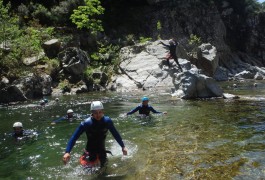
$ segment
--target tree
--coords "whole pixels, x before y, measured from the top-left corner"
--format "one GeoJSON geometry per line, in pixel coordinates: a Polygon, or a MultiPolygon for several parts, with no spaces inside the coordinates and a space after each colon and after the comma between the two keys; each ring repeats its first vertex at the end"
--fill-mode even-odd
{"type": "Polygon", "coordinates": [[[9,20],[9,14],[8,12],[10,8],[10,4],[7,4],[7,6],[4,6],[3,1],[4,0],[0,0],[0,19],[1,23],[0,28],[0,42],[3,43],[3,47],[6,48],[7,44],[7,27],[9,20]]]}
{"type": "Polygon", "coordinates": [[[79,6],[78,9],[74,10],[73,13],[70,18],[71,20],[77,27],[79,29],[85,28],[90,30],[93,35],[99,31],[103,31],[102,21],[99,18],[99,16],[103,14],[105,9],[101,6],[101,4],[99,0],[85,0],[85,6],[79,6]]]}

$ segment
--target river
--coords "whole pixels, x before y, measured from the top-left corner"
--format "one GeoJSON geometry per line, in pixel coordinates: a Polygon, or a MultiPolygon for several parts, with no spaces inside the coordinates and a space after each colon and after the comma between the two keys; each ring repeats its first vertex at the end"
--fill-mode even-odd
{"type": "Polygon", "coordinates": [[[44,107],[38,107],[39,100],[10,106],[1,106],[0,111],[1,124],[0,129],[0,179],[141,179],[265,179],[265,95],[265,87],[261,81],[256,88],[250,83],[242,83],[235,89],[228,82],[220,84],[225,91],[242,97],[236,100],[218,99],[185,100],[173,99],[169,94],[146,91],[142,93],[112,93],[101,92],[72,96],[62,96],[57,104],[52,97],[48,97],[49,103],[44,107]],[[113,156],[108,156],[109,161],[105,170],[99,174],[89,175],[85,174],[79,164],[79,158],[85,146],[85,133],[80,137],[72,151],[71,161],[66,165],[61,162],[67,142],[80,122],[62,122],[51,126],[51,121],[66,114],[67,109],[73,109],[76,114],[88,114],[91,100],[100,100],[104,102],[105,110],[105,115],[110,116],[121,135],[128,149],[128,156],[123,156],[119,146],[109,133],[107,139],[106,148],[112,151],[113,156]],[[135,115],[126,117],[122,115],[139,104],[142,95],[149,95],[150,103],[156,110],[167,111],[168,115],[154,115],[150,118],[140,118],[135,115]],[[8,135],[12,130],[12,124],[17,121],[21,121],[26,129],[32,129],[39,132],[39,135],[25,142],[17,143],[8,135]]]}

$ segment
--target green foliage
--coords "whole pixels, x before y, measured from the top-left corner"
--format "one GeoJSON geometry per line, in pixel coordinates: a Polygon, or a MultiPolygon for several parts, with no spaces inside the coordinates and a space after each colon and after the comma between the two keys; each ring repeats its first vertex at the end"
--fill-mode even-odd
{"type": "Polygon", "coordinates": [[[73,12],[74,9],[77,9],[78,6],[83,5],[84,1],[82,0],[66,0],[64,1],[60,1],[59,5],[58,6],[54,6],[51,8],[52,20],[54,24],[59,25],[66,25],[71,23],[70,17],[73,12]]]}
{"type": "Polygon", "coordinates": [[[84,72],[84,74],[85,78],[89,79],[93,73],[94,71],[94,70],[90,65],[89,68],[88,66],[84,72]]]}
{"type": "Polygon", "coordinates": [[[161,39],[161,33],[160,35],[162,27],[160,20],[159,22],[158,20],[157,25],[158,37],[156,38],[161,39]]]}
{"type": "Polygon", "coordinates": [[[144,43],[149,41],[153,39],[152,38],[144,37],[140,37],[140,43],[144,43]]]}
{"type": "Polygon", "coordinates": [[[194,45],[197,46],[201,44],[201,38],[196,35],[192,34],[190,36],[189,43],[190,45],[194,45]]]}
{"type": "MultiPolygon", "coordinates": [[[[52,36],[53,32],[53,28],[39,28],[29,27],[25,29],[20,29],[18,23],[18,17],[13,15],[14,14],[9,13],[10,5],[4,6],[2,0],[0,0],[1,21],[0,26],[0,43],[3,43],[6,48],[9,48],[9,51],[3,50],[0,51],[0,66],[2,70],[1,73],[5,74],[5,75],[15,79],[28,73],[34,70],[23,65],[22,60],[25,57],[30,57],[34,55],[38,55],[42,49],[41,44],[52,36]]],[[[26,9],[22,9],[21,11],[26,9]]]]}
{"type": "Polygon", "coordinates": [[[131,45],[135,44],[135,36],[133,34],[129,34],[125,37],[127,44],[131,45]]]}
{"type": "Polygon", "coordinates": [[[50,11],[47,8],[40,4],[37,4],[36,7],[35,11],[32,14],[33,19],[38,19],[40,23],[41,22],[43,24],[49,24],[50,20],[51,20],[51,16],[52,16],[50,11]]]}
{"type": "Polygon", "coordinates": [[[114,60],[118,59],[118,52],[120,48],[119,46],[116,46],[112,44],[105,44],[101,42],[97,42],[98,44],[98,52],[96,52],[92,53],[91,58],[92,62],[96,62],[98,66],[99,65],[101,64],[103,65],[112,64],[113,62],[117,62],[114,60]]]}
{"type": "Polygon", "coordinates": [[[77,28],[81,29],[84,28],[88,29],[93,33],[91,34],[95,34],[99,31],[103,31],[102,21],[98,19],[98,16],[103,14],[104,13],[104,9],[101,5],[100,1],[98,0],[85,0],[86,5],[84,6],[79,6],[78,9],[74,10],[74,11],[70,18],[75,25],[76,23],[77,28]]]}

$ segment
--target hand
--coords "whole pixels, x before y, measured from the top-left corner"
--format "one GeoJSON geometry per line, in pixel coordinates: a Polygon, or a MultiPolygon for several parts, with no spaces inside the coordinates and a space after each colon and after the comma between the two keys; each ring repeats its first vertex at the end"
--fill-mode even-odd
{"type": "Polygon", "coordinates": [[[127,148],[125,147],[122,148],[123,155],[127,155],[128,151],[127,153],[127,148]]]}
{"type": "Polygon", "coordinates": [[[70,153],[65,153],[63,157],[63,160],[64,164],[68,164],[67,163],[70,159],[70,153]]]}

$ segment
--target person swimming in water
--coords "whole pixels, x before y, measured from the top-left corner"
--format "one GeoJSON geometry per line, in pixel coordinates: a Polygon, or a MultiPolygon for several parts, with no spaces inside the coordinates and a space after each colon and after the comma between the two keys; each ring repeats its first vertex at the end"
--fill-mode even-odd
{"type": "Polygon", "coordinates": [[[17,140],[19,140],[32,137],[37,135],[39,134],[35,131],[31,130],[27,130],[23,129],[23,124],[20,122],[15,122],[13,125],[13,131],[12,136],[17,140]]]}
{"type": "Polygon", "coordinates": [[[138,111],[139,111],[139,114],[142,115],[149,116],[150,112],[152,112],[158,114],[167,114],[166,110],[165,112],[161,112],[156,110],[150,105],[148,104],[149,102],[149,98],[147,97],[143,97],[142,99],[142,103],[130,111],[131,112],[126,113],[126,115],[130,115],[138,111]]]}
{"type": "Polygon", "coordinates": [[[71,109],[69,109],[68,108],[67,113],[65,116],[61,117],[60,118],[53,121],[52,122],[51,124],[53,125],[60,122],[65,121],[72,122],[78,119],[84,119],[89,117],[91,115],[82,115],[74,113],[75,112],[71,109]]]}

